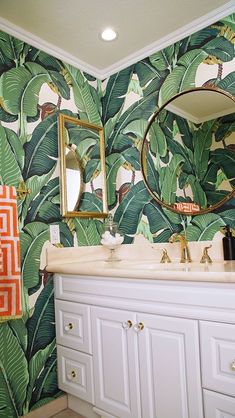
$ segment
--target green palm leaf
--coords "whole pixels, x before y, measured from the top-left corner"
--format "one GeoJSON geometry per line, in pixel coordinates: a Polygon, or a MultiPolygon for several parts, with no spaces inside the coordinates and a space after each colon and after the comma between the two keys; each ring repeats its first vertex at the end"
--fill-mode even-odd
{"type": "Polygon", "coordinates": [[[0,46],[1,54],[4,53],[4,56],[8,58],[10,60],[15,64],[20,58],[20,54],[21,54],[24,47],[24,42],[13,37],[2,31],[0,31],[0,46]]]}
{"type": "Polygon", "coordinates": [[[218,87],[226,91],[227,91],[234,96],[235,96],[235,71],[234,71],[230,73],[221,80],[218,83],[218,87]]]}
{"type": "Polygon", "coordinates": [[[114,219],[119,225],[120,230],[126,235],[134,237],[140,220],[141,219],[144,207],[151,199],[151,197],[146,188],[142,180],[132,187],[127,195],[125,196],[115,212],[114,219]]]}
{"type": "Polygon", "coordinates": [[[155,53],[156,54],[151,55],[149,59],[152,65],[159,71],[163,71],[167,69],[170,70],[172,66],[173,56],[174,58],[175,52],[175,46],[174,44],[167,47],[160,51],[155,53]]]}
{"type": "Polygon", "coordinates": [[[166,73],[159,70],[159,69],[152,65],[149,58],[147,58],[147,59],[139,61],[135,66],[135,73],[136,73],[138,77],[139,83],[142,89],[145,90],[147,85],[154,80],[158,80],[159,87],[163,81],[166,75],[166,73]]]}
{"type": "Polygon", "coordinates": [[[30,190],[30,193],[27,194],[23,202],[22,203],[22,207],[20,217],[23,224],[28,214],[29,207],[31,207],[32,203],[37,195],[38,195],[43,187],[48,181],[51,177],[54,171],[54,166],[51,171],[48,173],[44,175],[39,176],[35,175],[27,179],[25,183],[26,184],[26,188],[30,190]]]}
{"type": "Polygon", "coordinates": [[[21,319],[13,320],[9,321],[8,324],[21,347],[24,352],[26,352],[28,340],[27,330],[24,319],[20,318],[21,319]]]}
{"type": "Polygon", "coordinates": [[[159,106],[163,105],[164,103],[176,94],[182,91],[195,87],[195,77],[198,66],[206,57],[208,54],[200,49],[195,49],[185,53],[177,62],[177,65],[167,77],[164,82],[160,90],[159,97],[159,106]]]}
{"type": "Polygon", "coordinates": [[[42,84],[51,81],[51,79],[46,69],[36,63],[28,63],[23,67],[13,68],[8,71],[3,73],[0,80],[0,89],[2,92],[4,107],[6,111],[14,115],[21,113],[27,116],[33,117],[37,115],[37,109],[39,94],[42,84]]]}
{"type": "Polygon", "coordinates": [[[42,248],[44,244],[49,238],[49,228],[46,224],[39,222],[33,222],[24,227],[23,231],[20,235],[22,256],[23,258],[22,265],[21,269],[24,287],[28,289],[35,287],[39,281],[39,275],[40,257],[42,248]]]}
{"type": "Polygon", "coordinates": [[[38,378],[35,383],[35,387],[33,393],[31,404],[33,407],[35,404],[38,404],[40,399],[45,399],[44,397],[48,398],[53,396],[54,400],[60,392],[58,389],[57,376],[57,362],[56,347],[50,356],[45,362],[43,370],[38,378]]]}
{"type": "Polygon", "coordinates": [[[212,138],[213,128],[216,122],[214,120],[203,123],[198,130],[194,132],[193,136],[194,158],[194,165],[198,180],[202,180],[206,174],[208,167],[209,155],[212,142],[212,138]]]}
{"type": "Polygon", "coordinates": [[[57,162],[58,154],[58,140],[57,117],[57,113],[49,116],[37,125],[32,135],[31,141],[25,144],[25,165],[23,173],[24,179],[27,179],[35,175],[41,176],[47,173],[54,168],[57,162]]]}
{"type": "Polygon", "coordinates": [[[23,170],[24,162],[24,149],[18,136],[13,130],[6,128],[5,127],[5,131],[8,142],[12,151],[21,171],[23,170]]]}
{"type": "Polygon", "coordinates": [[[184,162],[184,159],[182,155],[178,154],[174,154],[168,166],[164,167],[162,167],[161,172],[161,184],[162,182],[161,191],[162,200],[166,203],[170,204],[175,203],[177,186],[177,179],[179,172],[180,168],[184,162]]]}
{"type": "Polygon", "coordinates": [[[211,213],[207,214],[194,216],[191,222],[191,225],[187,226],[186,232],[188,240],[193,241],[201,241],[212,240],[216,232],[218,232],[221,226],[228,224],[233,228],[235,227],[234,214],[235,216],[235,209],[230,209],[232,210],[225,211],[220,214],[211,213]]]}
{"type": "Polygon", "coordinates": [[[1,165],[0,183],[8,185],[12,185],[18,187],[21,180],[22,182],[21,168],[19,163],[18,158],[16,158],[17,151],[21,150],[21,154],[19,154],[19,160],[22,153],[22,148],[16,146],[15,142],[15,138],[13,138],[13,135],[9,129],[5,128],[0,124],[0,167],[1,165]]]}
{"type": "Polygon", "coordinates": [[[93,219],[91,220],[84,219],[74,218],[74,224],[76,232],[78,245],[80,246],[84,246],[99,245],[101,239],[99,227],[96,220],[93,219]]]}
{"type": "MultiPolygon", "coordinates": [[[[146,215],[150,226],[150,230],[152,234],[156,234],[159,231],[163,229],[169,231],[169,238],[176,230],[177,226],[178,225],[173,223],[171,219],[168,218],[169,213],[167,214],[160,205],[152,200],[147,204],[146,205],[144,209],[144,215],[146,215]]],[[[176,219],[180,222],[179,215],[177,215],[177,218],[173,220],[175,221],[176,219]]]]}
{"type": "Polygon", "coordinates": [[[44,348],[37,351],[31,358],[29,362],[29,383],[27,393],[27,398],[26,400],[28,406],[30,403],[35,385],[36,381],[40,375],[43,371],[46,362],[49,358],[55,349],[55,345],[56,343],[55,338],[54,338],[51,343],[50,343],[44,348]]]}
{"type": "Polygon", "coordinates": [[[110,155],[106,157],[106,159],[107,187],[108,205],[111,206],[115,203],[116,199],[116,184],[117,174],[120,168],[125,161],[125,160],[124,156],[118,153],[114,153],[110,155]]]}
{"type": "Polygon", "coordinates": [[[40,191],[40,193],[35,200],[32,201],[30,207],[26,221],[27,223],[36,220],[49,222],[53,222],[53,219],[60,219],[60,212],[59,207],[52,202],[53,197],[59,194],[59,188],[60,190],[59,182],[59,178],[57,177],[48,182],[40,191]]]}
{"type": "Polygon", "coordinates": [[[80,114],[80,118],[88,121],[97,125],[102,126],[100,117],[95,103],[91,91],[91,87],[82,74],[82,72],[74,67],[68,64],[64,64],[67,71],[72,84],[72,87],[74,95],[74,100],[78,110],[80,114]]]}
{"type": "Polygon", "coordinates": [[[227,149],[226,149],[219,148],[211,152],[211,161],[216,164],[220,166],[220,167],[226,175],[227,179],[232,180],[235,178],[235,172],[234,168],[235,160],[235,153],[227,149]]]}
{"type": "MultiPolygon", "coordinates": [[[[114,131],[112,135],[108,140],[108,153],[114,152],[117,148],[120,140],[120,136],[128,124],[135,120],[142,119],[148,119],[153,113],[156,108],[156,103],[157,91],[149,96],[143,98],[133,104],[123,113],[115,127],[114,131]]],[[[132,146],[132,141],[131,144],[132,146]]]]}
{"type": "Polygon", "coordinates": [[[38,297],[35,305],[33,315],[27,320],[26,324],[28,331],[29,340],[28,344],[27,357],[29,361],[33,356],[40,350],[46,349],[47,346],[52,343],[55,337],[55,328],[54,305],[54,296],[53,279],[50,279],[49,281],[43,289],[38,297]]]}
{"type": "Polygon", "coordinates": [[[26,396],[26,392],[29,379],[27,361],[24,353],[17,339],[6,322],[0,326],[0,366],[1,370],[0,377],[0,406],[1,404],[0,414],[3,413],[5,417],[18,417],[18,415],[22,415],[22,409],[26,396]]]}
{"type": "Polygon", "coordinates": [[[95,194],[88,192],[84,192],[81,197],[81,199],[79,207],[79,211],[94,212],[102,212],[103,210],[103,206],[102,202],[95,194]]]}
{"type": "Polygon", "coordinates": [[[213,39],[211,40],[202,47],[203,51],[204,51],[209,55],[215,57],[223,62],[227,62],[232,60],[234,57],[234,48],[233,43],[221,36],[220,36],[213,39]]]}
{"type": "Polygon", "coordinates": [[[105,94],[101,101],[102,103],[102,120],[104,124],[118,112],[122,107],[124,103],[125,98],[132,75],[133,71],[133,67],[131,66],[111,76],[108,81],[106,89],[105,94]]]}

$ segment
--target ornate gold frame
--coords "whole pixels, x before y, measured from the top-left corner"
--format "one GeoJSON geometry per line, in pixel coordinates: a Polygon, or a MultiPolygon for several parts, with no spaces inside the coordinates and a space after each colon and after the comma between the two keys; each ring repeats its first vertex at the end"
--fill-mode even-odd
{"type": "Polygon", "coordinates": [[[60,178],[61,200],[61,213],[63,217],[72,217],[95,218],[103,218],[107,217],[108,213],[107,198],[106,175],[105,164],[105,148],[104,129],[101,127],[91,123],[77,119],[73,117],[60,113],[59,112],[58,121],[58,132],[59,144],[60,166],[60,178]],[[67,196],[66,177],[65,152],[65,122],[69,122],[82,127],[86,128],[90,128],[98,132],[99,136],[100,154],[100,158],[102,177],[102,196],[103,212],[72,211],[68,211],[67,196]]]}

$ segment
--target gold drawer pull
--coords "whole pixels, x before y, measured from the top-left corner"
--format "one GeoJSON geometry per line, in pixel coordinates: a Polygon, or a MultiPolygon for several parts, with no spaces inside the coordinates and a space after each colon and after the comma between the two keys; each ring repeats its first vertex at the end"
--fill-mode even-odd
{"type": "Polygon", "coordinates": [[[65,325],[64,328],[66,332],[67,332],[73,329],[74,326],[73,323],[69,323],[65,325]]]}
{"type": "Polygon", "coordinates": [[[132,326],[132,321],[131,320],[127,320],[127,321],[122,323],[122,328],[126,329],[126,330],[131,328],[132,326]]]}
{"type": "Polygon", "coordinates": [[[77,375],[75,371],[73,369],[70,374],[68,372],[67,377],[67,378],[70,382],[71,381],[76,378],[77,375]]]}
{"type": "Polygon", "coordinates": [[[138,322],[140,323],[134,325],[133,329],[137,332],[139,332],[143,330],[144,328],[144,324],[142,322],[138,322]]]}
{"type": "Polygon", "coordinates": [[[235,359],[231,362],[230,366],[232,371],[235,371],[235,359]]]}

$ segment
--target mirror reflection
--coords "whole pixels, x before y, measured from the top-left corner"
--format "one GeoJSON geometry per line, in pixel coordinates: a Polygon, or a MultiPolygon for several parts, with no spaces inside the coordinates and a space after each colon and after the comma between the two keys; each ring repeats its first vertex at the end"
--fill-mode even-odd
{"type": "Polygon", "coordinates": [[[205,88],[201,87],[178,94],[170,100],[154,114],[149,123],[144,138],[141,153],[141,169],[146,186],[154,199],[163,206],[178,213],[191,214],[205,213],[215,209],[223,204],[235,194],[235,98],[224,91],[211,88],[205,88]]]}
{"type": "Polygon", "coordinates": [[[62,113],[59,116],[59,133],[61,177],[61,211],[63,216],[70,217],[80,216],[81,217],[96,217],[98,218],[107,216],[106,182],[105,175],[105,154],[104,135],[103,128],[62,113]]]}

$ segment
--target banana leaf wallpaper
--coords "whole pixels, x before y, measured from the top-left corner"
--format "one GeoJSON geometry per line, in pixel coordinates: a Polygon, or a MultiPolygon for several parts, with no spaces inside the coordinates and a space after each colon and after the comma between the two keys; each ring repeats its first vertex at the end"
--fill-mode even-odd
{"type": "MultiPolygon", "coordinates": [[[[210,84],[215,85],[235,96],[235,13],[222,20],[136,63],[104,80],[99,80],[5,33],[0,31],[0,183],[17,187],[21,184],[32,191],[18,202],[23,290],[23,317],[19,320],[9,321],[0,325],[0,418],[17,418],[61,395],[57,386],[53,288],[53,278],[45,272],[42,263],[42,254],[49,239],[49,224],[59,224],[61,245],[66,246],[96,245],[100,243],[102,220],[72,219],[62,219],[60,212],[60,196],[58,162],[58,113],[62,112],[104,127],[105,132],[108,205],[125,236],[125,243],[133,243],[136,234],[141,234],[151,242],[165,242],[174,233],[186,228],[188,239],[193,240],[211,240],[222,225],[229,224],[235,229],[235,199],[231,200],[215,212],[187,218],[166,210],[153,201],[145,187],[140,173],[140,152],[142,140],[148,120],[160,104],[166,101],[175,94],[195,86],[210,84]]],[[[96,174],[97,164],[92,161],[96,153],[88,147],[84,151],[87,156],[86,181],[90,182],[92,191],[87,198],[87,208],[100,199],[99,190],[95,189],[93,182],[96,174]]],[[[235,156],[233,147],[230,154],[234,168],[235,156]]],[[[235,129],[232,122],[227,129],[235,129]]],[[[220,141],[225,147],[227,141],[220,141]]]]}

